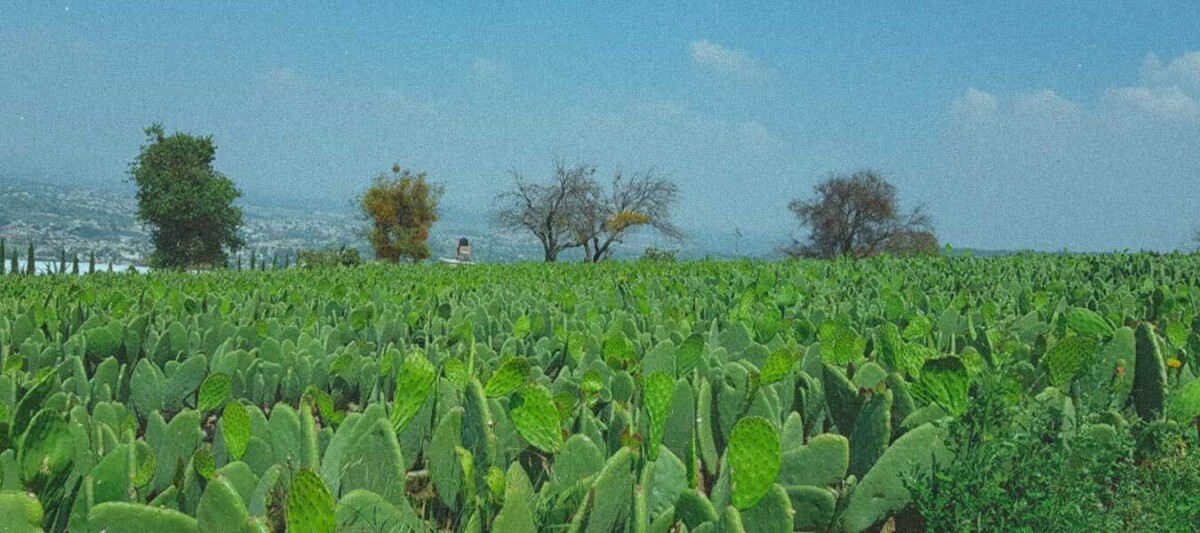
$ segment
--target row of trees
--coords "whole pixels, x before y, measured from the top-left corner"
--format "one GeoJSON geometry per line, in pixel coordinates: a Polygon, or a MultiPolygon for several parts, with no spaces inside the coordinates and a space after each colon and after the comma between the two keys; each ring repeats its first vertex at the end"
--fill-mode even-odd
{"type": "MultiPolygon", "coordinates": [[[[36,273],[35,247],[32,243],[27,246],[24,265],[20,264],[18,251],[14,249],[9,253],[6,240],[0,238],[0,275],[11,274],[15,275],[20,274],[32,275],[36,273]]],[[[86,260],[86,271],[81,267],[79,254],[72,254],[69,261],[66,250],[60,250],[58,263],[48,263],[48,272],[61,274],[70,272],[77,275],[85,272],[90,274],[97,272],[97,259],[94,252],[89,253],[86,260]]],[[[107,268],[108,272],[113,272],[113,265],[110,260],[107,268]]]]}
{"type": "MultiPolygon", "coordinates": [[[[494,198],[493,223],[502,228],[530,234],[542,245],[544,261],[555,262],[565,250],[580,249],[583,262],[599,262],[612,257],[613,249],[639,230],[648,229],[675,241],[686,237],[673,221],[673,212],[680,199],[680,188],[674,181],[651,170],[628,175],[619,171],[606,180],[599,180],[595,166],[580,164],[571,166],[558,161],[547,181],[532,181],[513,170],[511,187],[494,198]]],[[[167,135],[160,124],[146,128],[147,141],[131,164],[129,174],[137,188],[138,218],[149,227],[154,250],[149,263],[159,268],[214,268],[231,265],[228,257],[246,244],[238,233],[243,223],[242,210],[233,203],[242,195],[231,180],[213,168],[216,148],[211,136],[195,136],[183,133],[167,135]]],[[[858,259],[884,252],[897,254],[936,253],[938,248],[928,217],[921,206],[904,213],[897,208],[896,188],[872,170],[832,176],[815,186],[813,198],[794,200],[787,206],[809,233],[805,240],[795,240],[783,250],[790,256],[828,258],[847,256],[858,259]]],[[[429,259],[428,239],[444,189],[428,180],[425,173],[413,173],[395,164],[389,174],[382,172],[358,199],[358,208],[369,223],[364,235],[378,258],[392,262],[429,259]]]]}

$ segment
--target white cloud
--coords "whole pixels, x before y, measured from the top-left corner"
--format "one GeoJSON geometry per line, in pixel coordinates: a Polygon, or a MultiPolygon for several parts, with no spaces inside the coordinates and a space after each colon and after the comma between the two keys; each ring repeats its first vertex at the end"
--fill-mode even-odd
{"type": "Polygon", "coordinates": [[[1152,86],[1176,86],[1183,90],[1200,91],[1200,51],[1192,51],[1184,54],[1164,65],[1154,54],[1148,54],[1142,66],[1141,72],[1143,83],[1152,86]]]}
{"type": "Polygon", "coordinates": [[[710,41],[706,39],[702,39],[693,42],[689,45],[691,60],[697,64],[709,69],[749,80],[761,81],[766,77],[767,71],[759,62],[741,50],[732,49],[710,41]]]}
{"type": "Polygon", "coordinates": [[[1127,110],[1167,119],[1189,119],[1200,118],[1200,103],[1188,95],[1179,86],[1166,86],[1162,87],[1126,87],[1109,89],[1105,95],[1105,100],[1108,105],[1118,110],[1127,110]]]}
{"type": "Polygon", "coordinates": [[[1187,227],[1200,221],[1189,215],[1200,200],[1200,192],[1192,186],[1200,160],[1200,93],[1191,88],[1200,69],[1200,53],[1189,53],[1165,63],[1149,56],[1136,83],[1103,89],[1093,98],[1068,99],[1050,89],[993,94],[972,87],[950,102],[947,111],[949,129],[941,147],[947,158],[933,171],[942,175],[930,202],[939,210],[934,217],[962,221],[941,229],[949,241],[961,240],[986,248],[1034,247],[1041,249],[1104,250],[1147,247],[1162,250],[1185,246],[1190,236],[1187,227]]]}

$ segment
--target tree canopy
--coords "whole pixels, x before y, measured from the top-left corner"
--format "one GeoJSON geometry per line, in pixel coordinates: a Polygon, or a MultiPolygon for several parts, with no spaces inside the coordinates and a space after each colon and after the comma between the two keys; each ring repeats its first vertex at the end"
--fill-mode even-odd
{"type": "Polygon", "coordinates": [[[150,258],[151,266],[163,268],[211,268],[225,264],[230,251],[238,250],[244,243],[237,232],[243,223],[241,209],[232,203],[242,195],[231,180],[213,168],[216,147],[211,136],[196,136],[180,132],[167,136],[162,125],[155,124],[144,129],[147,141],[131,164],[129,173],[137,188],[138,218],[150,228],[154,251],[150,258]]]}
{"type": "Polygon", "coordinates": [[[784,250],[788,255],[802,257],[831,258],[844,256],[859,258],[875,255],[891,246],[893,251],[910,249],[909,245],[926,247],[931,236],[936,249],[936,240],[931,231],[930,219],[919,206],[908,212],[902,212],[897,208],[896,188],[875,171],[863,170],[847,175],[834,174],[814,187],[814,197],[807,199],[793,199],[788,207],[810,232],[806,241],[796,241],[784,250]]]}
{"type": "Polygon", "coordinates": [[[395,263],[405,259],[415,262],[426,259],[431,255],[427,242],[432,224],[438,220],[438,205],[443,188],[427,181],[425,172],[414,174],[395,163],[390,176],[385,173],[379,174],[372,185],[361,197],[359,202],[363,213],[371,222],[367,237],[377,257],[395,263]]]}

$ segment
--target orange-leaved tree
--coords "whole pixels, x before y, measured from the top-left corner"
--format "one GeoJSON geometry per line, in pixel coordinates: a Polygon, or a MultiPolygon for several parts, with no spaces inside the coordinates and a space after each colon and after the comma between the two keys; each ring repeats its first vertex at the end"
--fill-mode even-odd
{"type": "Polygon", "coordinates": [[[363,213],[372,224],[367,230],[367,237],[377,257],[395,263],[405,259],[416,262],[427,258],[431,255],[427,242],[432,224],[438,220],[438,203],[443,191],[440,186],[428,182],[424,172],[414,174],[395,163],[390,176],[384,172],[376,177],[372,185],[361,197],[359,202],[363,213]]]}

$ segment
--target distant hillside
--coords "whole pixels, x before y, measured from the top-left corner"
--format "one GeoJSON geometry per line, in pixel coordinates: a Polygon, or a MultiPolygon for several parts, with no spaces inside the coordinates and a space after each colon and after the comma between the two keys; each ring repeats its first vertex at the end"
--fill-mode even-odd
{"type": "MultiPolygon", "coordinates": [[[[34,242],[40,259],[56,259],[62,249],[82,257],[94,252],[100,260],[136,265],[151,252],[148,233],[135,219],[136,205],[133,187],[127,183],[65,185],[0,177],[0,236],[10,242],[10,250],[34,242]]],[[[249,248],[268,258],[277,254],[291,255],[295,250],[331,246],[349,246],[368,251],[361,235],[365,223],[353,209],[353,204],[330,201],[314,210],[312,206],[282,201],[264,201],[253,197],[239,200],[245,218],[244,234],[249,248]]],[[[431,232],[430,245],[434,257],[450,256],[459,237],[470,239],[477,260],[488,262],[541,261],[541,246],[528,234],[499,230],[490,224],[489,213],[442,208],[441,218],[431,232]]],[[[770,257],[779,244],[764,235],[746,231],[739,238],[732,229],[692,230],[684,243],[666,241],[649,232],[633,236],[614,251],[615,258],[637,258],[648,245],[677,250],[682,258],[770,257]]],[[[579,252],[571,250],[559,255],[562,261],[578,261],[579,252]]]]}

